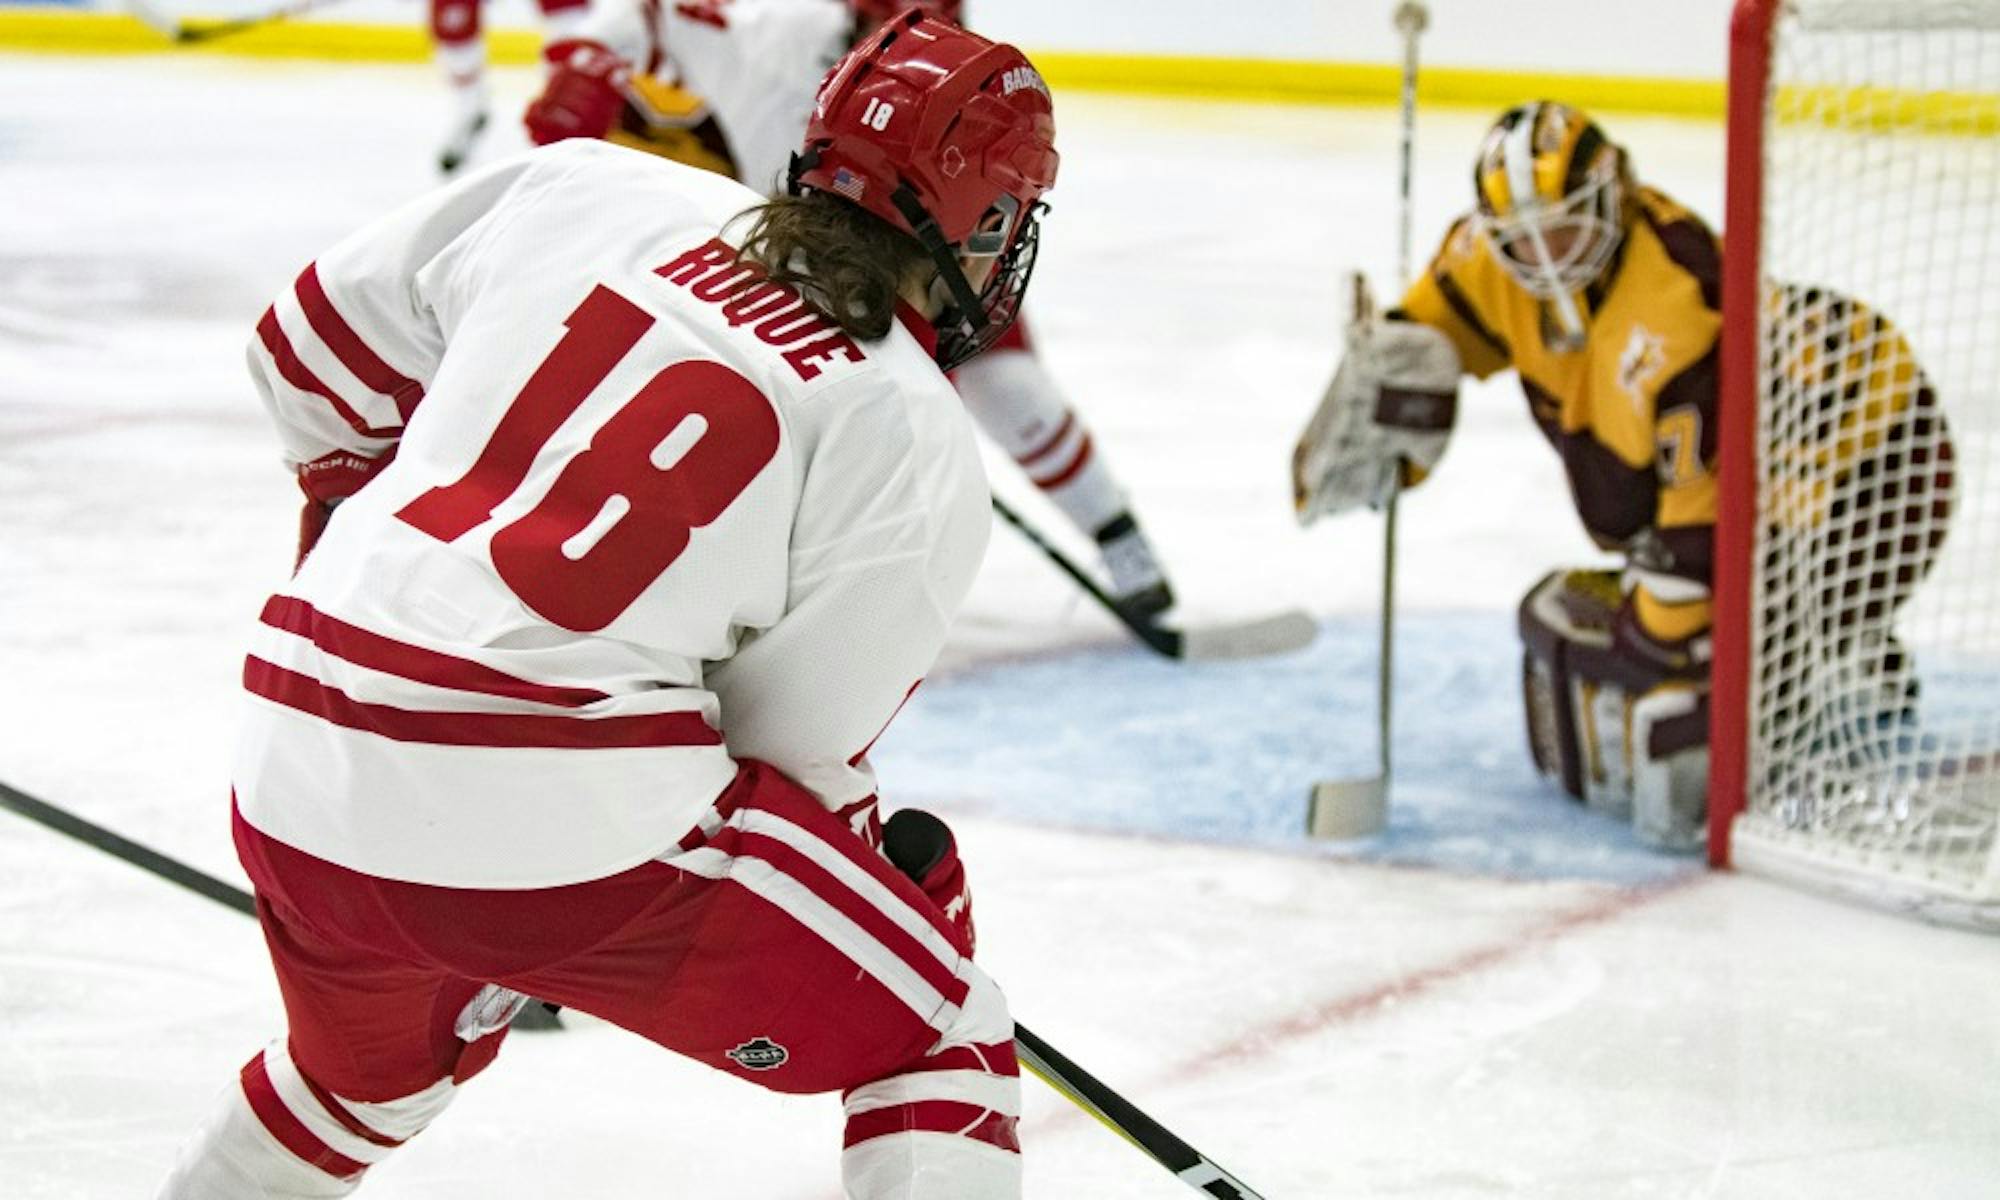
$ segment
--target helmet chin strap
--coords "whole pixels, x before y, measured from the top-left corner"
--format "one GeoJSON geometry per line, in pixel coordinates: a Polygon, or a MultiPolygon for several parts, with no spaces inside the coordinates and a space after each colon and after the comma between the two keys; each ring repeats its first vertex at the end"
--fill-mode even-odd
{"type": "Polygon", "coordinates": [[[990,323],[977,294],[972,289],[958,261],[957,253],[944,237],[934,218],[925,210],[912,189],[904,183],[891,194],[891,200],[910,225],[919,242],[930,255],[938,271],[937,283],[941,281],[953,305],[949,308],[977,334],[990,323]]]}

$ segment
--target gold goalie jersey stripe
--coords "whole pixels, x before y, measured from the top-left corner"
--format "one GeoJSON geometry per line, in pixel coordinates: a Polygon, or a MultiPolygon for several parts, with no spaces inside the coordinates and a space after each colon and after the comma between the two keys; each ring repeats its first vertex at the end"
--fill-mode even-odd
{"type": "Polygon", "coordinates": [[[605,140],[735,179],[738,169],[727,143],[705,99],[651,74],[635,75],[618,127],[609,132],[605,140]]]}
{"type": "Polygon", "coordinates": [[[1696,216],[1656,190],[1639,188],[1634,199],[1639,212],[1604,278],[1581,297],[1587,336],[1581,349],[1558,349],[1553,314],[1513,281],[1465,217],[1453,227],[1427,272],[1415,282],[1401,304],[1406,315],[1440,329],[1453,341],[1468,372],[1482,378],[1512,366],[1519,374],[1533,417],[1563,459],[1579,515],[1594,538],[1607,547],[1623,547],[1650,530],[1671,554],[1672,573],[1705,583],[1709,577],[1715,502],[1714,462],[1715,354],[1719,332],[1720,251],[1717,239],[1696,216]]]}

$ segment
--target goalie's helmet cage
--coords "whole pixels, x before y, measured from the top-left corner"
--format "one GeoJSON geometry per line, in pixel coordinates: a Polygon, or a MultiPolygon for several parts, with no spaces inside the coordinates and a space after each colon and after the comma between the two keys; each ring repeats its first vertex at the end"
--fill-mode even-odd
{"type": "Polygon", "coordinates": [[[823,82],[790,178],[793,191],[808,188],[838,195],[915,237],[930,252],[951,299],[939,323],[939,361],[949,369],[998,339],[1016,313],[1033,263],[1040,198],[1055,181],[1057,165],[1051,97],[1039,73],[1020,52],[909,8],[848,54],[823,82]],[[960,254],[997,260],[984,292],[975,295],[955,261],[960,254]]]}
{"type": "Polygon", "coordinates": [[[1596,281],[1610,262],[1625,233],[1629,168],[1624,151],[1606,137],[1600,127],[1576,108],[1549,100],[1515,106],[1502,114],[1483,139],[1475,162],[1476,230],[1512,278],[1530,294],[1546,300],[1580,291],[1596,281]]]}

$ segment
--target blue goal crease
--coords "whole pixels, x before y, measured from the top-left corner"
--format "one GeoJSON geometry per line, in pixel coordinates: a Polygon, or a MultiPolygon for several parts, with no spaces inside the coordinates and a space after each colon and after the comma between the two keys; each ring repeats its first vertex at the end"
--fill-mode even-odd
{"type": "Polygon", "coordinates": [[[1367,620],[1327,621],[1317,642],[1298,654],[1237,662],[1173,663],[1135,646],[1113,645],[971,665],[927,682],[871,753],[890,806],[921,804],[1037,824],[1264,848],[1490,877],[1645,885],[1698,871],[1699,858],[1664,854],[1638,843],[1628,825],[1570,801],[1536,773],[1528,754],[1520,707],[1519,650],[1510,613],[1440,613],[1399,619],[1391,824],[1376,838],[1327,846],[1304,835],[1306,796],[1316,780],[1372,774],[1376,768],[1375,623],[1367,620]]]}

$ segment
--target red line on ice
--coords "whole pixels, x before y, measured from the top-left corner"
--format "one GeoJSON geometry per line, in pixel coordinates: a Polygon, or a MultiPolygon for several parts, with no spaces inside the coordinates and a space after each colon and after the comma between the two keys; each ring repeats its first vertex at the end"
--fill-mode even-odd
{"type": "Polygon", "coordinates": [[[1176,1082],[1198,1077],[1219,1068],[1282,1049],[1286,1042],[1315,1035],[1335,1026],[1370,1016],[1388,1004],[1409,1000],[1460,981],[1480,971],[1496,967],[1579,930],[1607,922],[1710,878],[1708,871],[1695,871],[1660,885],[1619,889],[1590,903],[1558,914],[1503,942],[1469,950],[1456,957],[1382,983],[1368,990],[1332,999],[1301,1012],[1275,1018],[1227,1042],[1208,1049],[1168,1069],[1161,1078],[1176,1082]]]}

